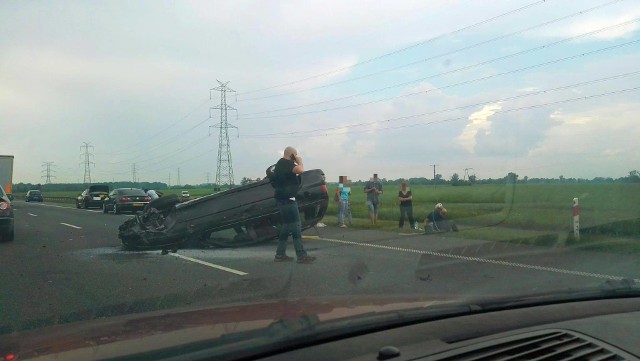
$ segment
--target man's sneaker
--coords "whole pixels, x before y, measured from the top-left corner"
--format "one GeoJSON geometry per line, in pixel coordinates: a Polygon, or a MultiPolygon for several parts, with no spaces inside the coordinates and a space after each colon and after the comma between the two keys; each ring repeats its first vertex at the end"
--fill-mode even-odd
{"type": "Polygon", "coordinates": [[[341,228],[349,228],[344,224],[338,226],[341,228]]]}
{"type": "Polygon", "coordinates": [[[297,258],[297,263],[301,263],[306,264],[313,263],[316,259],[316,257],[306,255],[297,258]]]}
{"type": "Polygon", "coordinates": [[[274,259],[275,262],[286,262],[293,261],[293,257],[291,257],[284,255],[276,255],[274,259]]]}

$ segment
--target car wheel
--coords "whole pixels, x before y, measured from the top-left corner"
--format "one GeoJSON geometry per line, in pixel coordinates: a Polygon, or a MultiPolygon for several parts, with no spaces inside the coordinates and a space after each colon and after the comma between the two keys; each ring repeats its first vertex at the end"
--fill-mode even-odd
{"type": "Polygon", "coordinates": [[[116,203],[114,203],[113,206],[113,213],[116,214],[120,214],[120,210],[118,208],[116,203]]]}
{"type": "Polygon", "coordinates": [[[105,213],[106,215],[107,211],[107,207],[105,203],[103,203],[102,207],[103,213],[105,213]]]}
{"type": "Polygon", "coordinates": [[[87,202],[85,200],[83,203],[83,207],[84,209],[88,209],[89,207],[87,202]]]}

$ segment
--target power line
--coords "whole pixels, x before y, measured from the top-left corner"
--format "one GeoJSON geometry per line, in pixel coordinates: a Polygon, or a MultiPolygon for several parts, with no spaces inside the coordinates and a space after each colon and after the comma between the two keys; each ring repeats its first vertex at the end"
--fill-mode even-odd
{"type": "Polygon", "coordinates": [[[111,155],[127,155],[131,153],[129,150],[134,148],[162,134],[171,128],[181,123],[181,122],[189,117],[197,110],[202,106],[206,104],[210,100],[205,100],[199,104],[191,110],[188,113],[166,127],[150,135],[146,136],[139,142],[130,146],[131,147],[124,148],[121,152],[117,153],[105,153],[111,155]]]}
{"type": "Polygon", "coordinates": [[[405,116],[355,124],[338,126],[319,129],[300,131],[293,131],[276,133],[272,133],[256,135],[245,135],[242,137],[269,137],[283,135],[304,135],[317,132],[325,132],[335,130],[342,130],[352,128],[392,122],[414,118],[432,115],[481,106],[486,104],[503,102],[562,90],[570,89],[575,87],[594,84],[611,80],[636,76],[640,74],[640,70],[630,72],[602,78],[576,83],[565,85],[559,87],[551,88],[514,96],[499,98],[461,106],[405,116]]]}
{"type": "MultiPolygon", "coordinates": [[[[391,72],[439,58],[447,56],[484,45],[532,30],[571,18],[582,15],[613,4],[623,0],[614,0],[603,4],[567,15],[529,27],[525,28],[503,35],[454,50],[443,53],[416,61],[410,62],[402,65],[356,77],[327,84],[283,93],[259,97],[243,99],[238,100],[239,102],[266,99],[321,89],[368,78],[381,74],[391,72]]],[[[252,114],[259,114],[257,113],[249,113],[252,114]]]]}
{"type": "MultiPolygon", "coordinates": [[[[140,150],[146,153],[132,157],[133,158],[129,157],[125,160],[112,162],[104,162],[110,164],[116,164],[127,163],[133,160],[140,162],[144,162],[144,160],[138,160],[142,157],[154,150],[162,147],[166,148],[168,145],[172,145],[176,143],[174,139],[183,139],[189,142],[190,146],[194,144],[193,140],[182,136],[185,135],[208,121],[211,117],[208,117],[203,120],[199,122],[195,125],[185,130],[171,135],[171,138],[166,139],[159,143],[148,148],[140,150]]],[[[130,155],[130,153],[100,153],[102,154],[106,154],[114,156],[125,154],[130,155]]],[[[149,158],[154,159],[155,157],[149,158]]]]}
{"type": "MultiPolygon", "coordinates": [[[[496,111],[493,115],[520,111],[538,108],[553,105],[582,101],[611,95],[624,93],[633,91],[637,91],[640,87],[633,88],[628,88],[589,96],[585,96],[540,104],[505,110],[496,111]]],[[[373,130],[369,129],[361,131],[352,131],[348,133],[350,134],[367,133],[376,132],[387,130],[393,130],[411,127],[437,124],[467,120],[468,116],[463,116],[434,121],[423,122],[417,123],[384,128],[380,128],[373,130]]],[[[271,135],[268,137],[272,138],[285,138],[293,136],[298,137],[299,135],[289,133],[286,135],[279,136],[271,135]]],[[[330,134],[324,133],[326,134],[311,134],[305,136],[307,137],[326,136],[330,134]]]]}
{"type": "Polygon", "coordinates": [[[322,77],[363,65],[394,55],[437,40],[448,37],[493,21],[514,14],[532,7],[538,5],[548,2],[547,0],[540,0],[495,16],[450,32],[446,33],[430,38],[409,46],[381,55],[347,66],[338,68],[333,70],[286,83],[246,92],[237,94],[242,95],[265,91],[295,84],[322,77]]]}
{"type": "MultiPolygon", "coordinates": [[[[528,53],[546,48],[601,32],[610,30],[614,28],[624,26],[636,21],[640,20],[640,17],[632,20],[579,35],[567,38],[540,46],[496,58],[490,59],[482,62],[440,73],[433,74],[429,76],[360,93],[333,99],[291,107],[253,113],[248,113],[239,117],[243,120],[277,118],[304,115],[312,114],[343,109],[406,97],[429,92],[430,91],[421,91],[385,98],[378,100],[353,104],[331,108],[295,113],[268,116],[252,117],[247,117],[247,115],[258,114],[262,114],[296,109],[339,101],[358,97],[413,84],[426,80],[467,70],[528,53]]],[[[587,52],[574,56],[559,59],[494,75],[484,78],[479,78],[482,80],[548,65],[581,57],[587,55],[591,55],[600,52],[610,50],[637,42],[637,40],[631,42],[587,52]]],[[[458,83],[448,86],[451,87],[471,83],[479,80],[458,83]]],[[[446,87],[441,87],[438,89],[445,89],[446,87]]]]}

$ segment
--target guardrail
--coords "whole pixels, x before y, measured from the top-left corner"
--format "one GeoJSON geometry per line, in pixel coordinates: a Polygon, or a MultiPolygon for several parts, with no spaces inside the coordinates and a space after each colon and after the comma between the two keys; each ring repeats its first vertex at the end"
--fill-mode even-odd
{"type": "Polygon", "coordinates": [[[45,196],[43,198],[45,202],[49,201],[53,202],[66,203],[75,203],[76,199],[75,197],[61,197],[45,196]]]}

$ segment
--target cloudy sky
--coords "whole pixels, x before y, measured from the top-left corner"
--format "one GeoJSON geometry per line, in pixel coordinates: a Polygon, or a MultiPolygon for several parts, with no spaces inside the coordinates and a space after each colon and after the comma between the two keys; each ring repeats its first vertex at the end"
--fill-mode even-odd
{"type": "Polygon", "coordinates": [[[367,179],[374,172],[385,178],[432,177],[434,164],[445,179],[470,167],[479,178],[500,177],[511,171],[531,177],[621,177],[640,167],[640,91],[640,2],[631,0],[413,1],[15,1],[0,1],[0,154],[15,155],[14,182],[43,182],[43,162],[53,162],[54,182],[83,182],[84,172],[81,145],[90,143],[92,182],[132,180],[134,163],[138,180],[178,183],[197,184],[216,178],[221,116],[218,79],[236,92],[227,92],[228,116],[230,145],[235,179],[262,177],[267,166],[275,162],[287,144],[297,147],[308,168],[322,168],[330,180],[346,174],[353,179],[367,179]]]}

